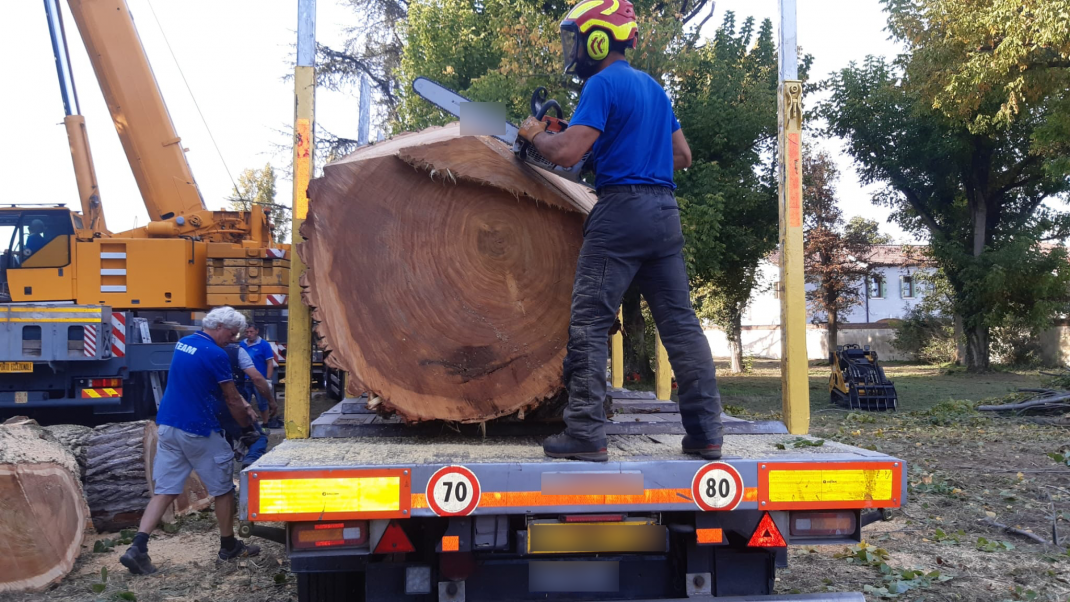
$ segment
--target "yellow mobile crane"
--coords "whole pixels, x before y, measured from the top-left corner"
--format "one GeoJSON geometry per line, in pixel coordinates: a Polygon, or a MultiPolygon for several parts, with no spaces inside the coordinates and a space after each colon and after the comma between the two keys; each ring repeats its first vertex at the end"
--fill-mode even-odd
{"type": "Polygon", "coordinates": [[[134,346],[172,333],[150,336],[149,321],[173,320],[212,306],[260,307],[287,303],[290,249],[272,241],[269,213],[255,204],[249,212],[208,210],[198,189],[125,0],[67,0],[151,221],[145,227],[113,233],[106,224],[83,117],[80,113],[58,0],[44,0],[66,115],[65,120],[75,172],[81,213],[66,209],[63,204],[0,206],[0,249],[0,389],[0,409],[51,406],[90,405],[144,415],[155,408],[122,392],[133,387],[142,397],[159,391],[159,380],[134,378],[140,373],[156,373],[168,367],[171,346],[134,346]]]}

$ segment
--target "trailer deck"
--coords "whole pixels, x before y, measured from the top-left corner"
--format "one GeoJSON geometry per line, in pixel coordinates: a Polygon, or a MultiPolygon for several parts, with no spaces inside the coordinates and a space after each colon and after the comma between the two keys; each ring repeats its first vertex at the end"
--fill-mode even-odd
{"type": "Polygon", "coordinates": [[[252,521],[345,519],[374,514],[380,518],[581,512],[598,508],[616,511],[779,510],[900,507],[906,495],[905,463],[885,454],[830,441],[787,434],[780,422],[753,422],[725,416],[724,458],[713,463],[681,452],[682,429],[673,403],[654,400],[652,394],[616,392],[608,437],[609,461],[603,464],[546,458],[540,445],[545,434],[561,431],[562,423],[492,423],[483,429],[478,425],[425,424],[412,426],[380,417],[366,408],[366,399],[345,399],[314,422],[313,439],[284,441],[242,473],[242,514],[252,521]],[[708,480],[729,482],[720,495],[704,496],[702,489],[708,480]],[[458,507],[448,493],[457,485],[474,494],[458,507]],[[372,494],[374,486],[387,488],[372,494]]]}

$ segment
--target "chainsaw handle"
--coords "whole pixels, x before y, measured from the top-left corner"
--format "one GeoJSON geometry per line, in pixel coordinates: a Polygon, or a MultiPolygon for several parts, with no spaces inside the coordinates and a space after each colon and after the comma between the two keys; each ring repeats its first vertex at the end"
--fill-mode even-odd
{"type": "Polygon", "coordinates": [[[541,120],[550,109],[554,109],[557,114],[557,119],[563,119],[563,111],[557,101],[552,99],[547,99],[548,93],[546,87],[539,87],[534,90],[530,103],[531,113],[536,119],[541,120]]]}

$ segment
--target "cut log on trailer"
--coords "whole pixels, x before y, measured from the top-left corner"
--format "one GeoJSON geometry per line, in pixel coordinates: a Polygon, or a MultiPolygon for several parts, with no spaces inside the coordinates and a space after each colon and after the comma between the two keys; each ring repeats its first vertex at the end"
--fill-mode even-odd
{"type": "MultiPolygon", "coordinates": [[[[108,424],[95,428],[87,443],[85,489],[93,523],[97,531],[115,531],[125,528],[138,526],[144,510],[153,493],[152,470],[157,445],[157,426],[150,420],[136,422],[108,424]]],[[[187,482],[184,491],[164,518],[166,523],[175,515],[206,509],[212,503],[203,484],[194,472],[187,482]]]]}
{"type": "Polygon", "coordinates": [[[534,408],[563,390],[562,365],[567,341],[572,288],[585,215],[593,208],[594,196],[587,188],[520,163],[505,144],[490,137],[460,137],[457,124],[397,137],[362,149],[326,167],[323,176],[309,184],[310,208],[298,252],[309,267],[304,279],[306,302],[313,307],[318,335],[325,340],[329,365],[350,372],[350,394],[365,392],[382,400],[378,407],[411,421],[436,420],[479,422],[534,408]]]}
{"type": "Polygon", "coordinates": [[[24,591],[41,589],[59,580],[69,572],[80,552],[89,515],[79,478],[79,467],[72,453],[51,434],[31,420],[23,419],[0,425],[0,591],[24,591]]]}

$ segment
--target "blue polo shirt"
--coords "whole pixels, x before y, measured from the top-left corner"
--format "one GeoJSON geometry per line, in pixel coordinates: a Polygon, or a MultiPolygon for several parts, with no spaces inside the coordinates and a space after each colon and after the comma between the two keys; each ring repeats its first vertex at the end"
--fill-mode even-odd
{"type": "Polygon", "coordinates": [[[652,185],[674,188],[673,171],[672,134],[681,127],[674,114],[669,98],[661,86],[646,73],[633,69],[627,61],[621,60],[613,63],[589,79],[582,90],[578,105],[569,123],[591,127],[601,132],[592,149],[597,188],[619,185],[652,185]]]}
{"type": "Polygon", "coordinates": [[[225,408],[220,384],[233,381],[232,369],[226,351],[204,332],[199,332],[181,339],[176,345],[168,376],[167,386],[157,416],[157,424],[171,426],[197,436],[208,436],[213,432],[222,432],[218,416],[225,408]]]}
{"type": "Polygon", "coordinates": [[[258,372],[265,377],[267,376],[267,368],[269,364],[274,358],[274,353],[270,344],[259,336],[254,344],[250,344],[244,338],[239,345],[249,353],[258,372]]]}

